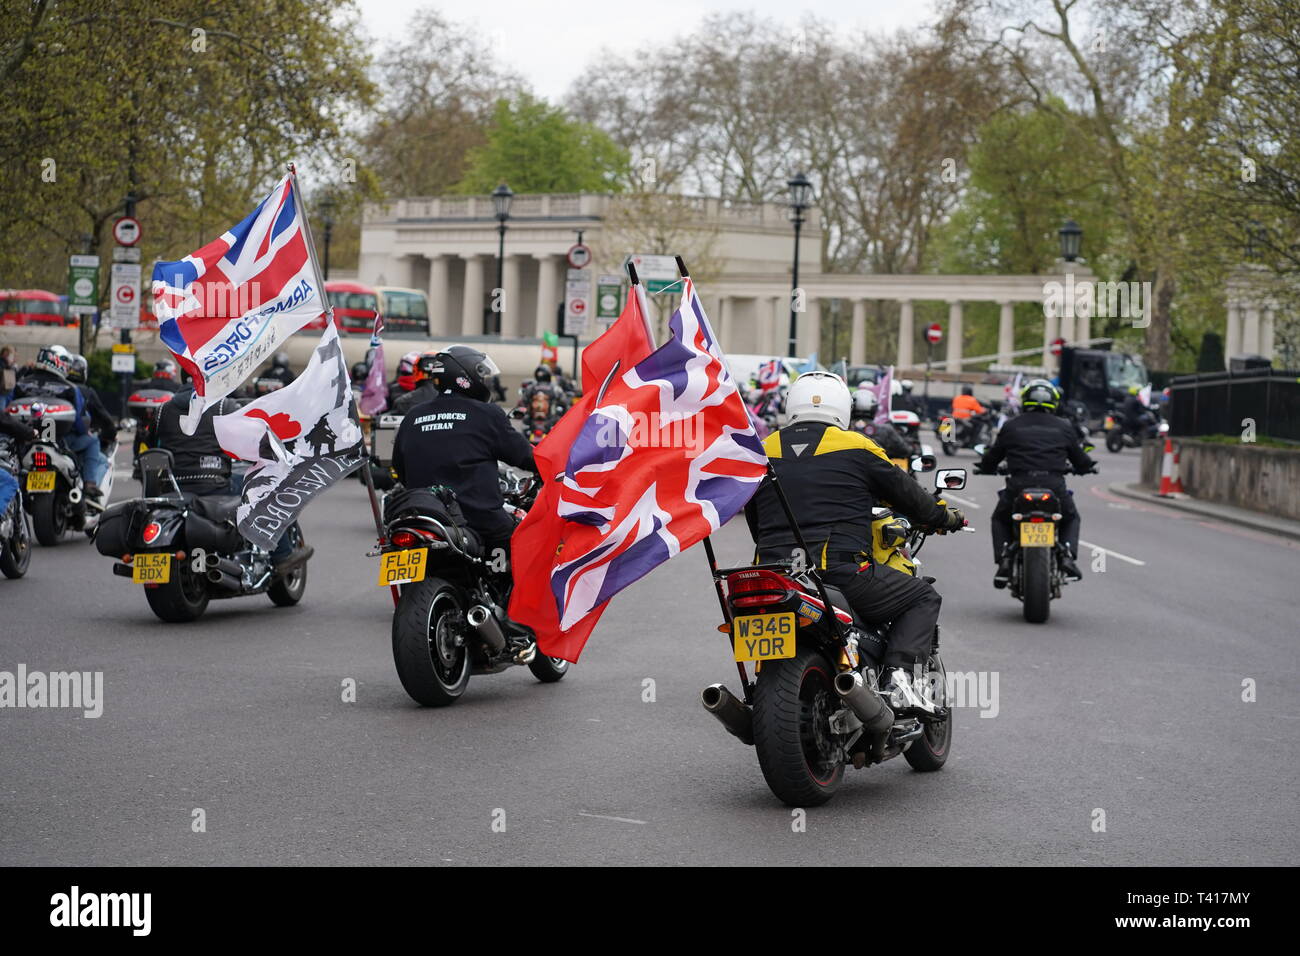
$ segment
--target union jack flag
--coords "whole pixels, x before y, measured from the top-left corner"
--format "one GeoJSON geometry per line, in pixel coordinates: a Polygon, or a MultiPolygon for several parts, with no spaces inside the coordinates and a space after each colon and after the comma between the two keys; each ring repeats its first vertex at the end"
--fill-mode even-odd
{"type": "Polygon", "coordinates": [[[780,360],[775,358],[759,366],[757,377],[758,387],[763,391],[769,391],[779,386],[782,371],[780,360]]]}
{"type": "Polygon", "coordinates": [[[559,511],[568,523],[549,578],[562,629],[568,629],[606,601],[662,563],[717,530],[745,506],[766,473],[767,460],[740,393],[732,379],[692,283],[688,277],[679,309],[671,316],[669,341],[629,370],[611,379],[573,443],[560,482],[559,511]]]}
{"type": "Polygon", "coordinates": [[[160,338],[193,379],[196,397],[184,422],[190,432],[205,408],[229,394],[291,334],[328,311],[307,242],[305,225],[294,178],[291,173],[240,223],[214,241],[178,261],[155,264],[152,291],[160,338]]]}

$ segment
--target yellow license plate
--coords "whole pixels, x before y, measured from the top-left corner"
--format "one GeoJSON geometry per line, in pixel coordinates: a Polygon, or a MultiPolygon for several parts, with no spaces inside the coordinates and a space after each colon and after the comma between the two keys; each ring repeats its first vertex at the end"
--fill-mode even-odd
{"type": "Polygon", "coordinates": [[[796,616],[792,611],[772,614],[748,615],[738,617],[733,620],[733,632],[734,654],[736,661],[756,661],[774,659],[793,658],[796,652],[796,616]]]}
{"type": "Polygon", "coordinates": [[[50,470],[45,471],[32,471],[27,474],[26,483],[26,491],[31,492],[47,493],[54,492],[57,472],[50,470]]]}
{"type": "Polygon", "coordinates": [[[1055,543],[1055,524],[1048,522],[1029,523],[1024,521],[1020,526],[1020,547],[1052,547],[1055,543]]]}
{"type": "Polygon", "coordinates": [[[399,584],[420,582],[424,579],[427,568],[428,548],[389,552],[382,555],[377,585],[383,587],[399,584]]]}
{"type": "Polygon", "coordinates": [[[167,553],[139,553],[134,555],[132,563],[132,579],[134,583],[151,584],[161,584],[168,583],[170,579],[171,555],[167,553]]]}

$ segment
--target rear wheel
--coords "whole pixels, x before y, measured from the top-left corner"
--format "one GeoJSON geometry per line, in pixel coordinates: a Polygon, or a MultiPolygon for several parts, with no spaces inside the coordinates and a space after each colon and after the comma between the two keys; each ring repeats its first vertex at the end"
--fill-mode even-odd
{"type": "Polygon", "coordinates": [[[924,722],[924,733],[920,738],[912,742],[904,752],[904,756],[911,767],[920,772],[931,772],[942,769],[949,755],[952,735],[953,712],[952,703],[948,698],[946,676],[943,664],[938,654],[934,653],[928,662],[927,677],[933,683],[936,702],[947,708],[947,715],[941,720],[924,722]]]}
{"type": "Polygon", "coordinates": [[[754,693],[753,724],[754,743],[763,775],[773,793],[787,805],[802,807],[824,804],[833,796],[842,782],[844,766],[829,727],[829,718],[841,705],[832,685],[834,670],[823,654],[813,649],[800,649],[794,658],[764,662],[758,674],[754,693]]]}
{"type": "Polygon", "coordinates": [[[1105,444],[1108,451],[1113,453],[1117,453],[1121,451],[1123,447],[1123,437],[1122,432],[1118,429],[1112,429],[1106,433],[1105,444]]]}
{"type": "Polygon", "coordinates": [[[1050,581],[1051,553],[1049,548],[1042,547],[1024,548],[1022,555],[1023,569],[1023,586],[1022,590],[1023,610],[1025,620],[1031,623],[1045,623],[1049,616],[1051,579],[1050,581]]]}
{"type": "Polygon", "coordinates": [[[399,678],[409,696],[422,706],[446,706],[452,704],[464,693],[470,679],[470,659],[466,639],[468,628],[463,600],[451,585],[437,578],[431,578],[404,587],[393,617],[392,638],[394,659],[399,678]]]}
{"type": "Polygon", "coordinates": [[[59,500],[58,492],[33,494],[31,508],[35,535],[41,546],[52,547],[58,544],[67,527],[67,518],[59,500]]]}
{"type": "Polygon", "coordinates": [[[198,619],[205,611],[210,599],[206,579],[192,570],[188,561],[178,561],[172,560],[170,579],[166,584],[145,587],[146,600],[157,617],[168,623],[187,623],[198,619]]]}
{"type": "Polygon", "coordinates": [[[16,494],[14,501],[10,506],[13,525],[9,540],[0,544],[0,570],[6,578],[15,579],[22,577],[29,567],[31,558],[31,538],[25,513],[20,506],[20,499],[16,494]]]}
{"type": "MultiPolygon", "coordinates": [[[[307,581],[307,564],[305,560],[285,575],[277,579],[267,590],[268,597],[276,606],[285,607],[296,605],[303,598],[307,581]]],[[[295,522],[286,533],[290,535],[293,549],[298,550],[305,546],[301,531],[295,522]]]]}

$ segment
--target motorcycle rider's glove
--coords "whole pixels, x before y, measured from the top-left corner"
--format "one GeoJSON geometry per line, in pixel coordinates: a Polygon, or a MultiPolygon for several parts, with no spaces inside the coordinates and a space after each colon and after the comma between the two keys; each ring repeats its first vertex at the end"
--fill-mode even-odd
{"type": "Polygon", "coordinates": [[[954,532],[959,530],[966,525],[967,520],[965,516],[960,510],[953,508],[947,508],[944,522],[941,529],[946,532],[954,532]]]}

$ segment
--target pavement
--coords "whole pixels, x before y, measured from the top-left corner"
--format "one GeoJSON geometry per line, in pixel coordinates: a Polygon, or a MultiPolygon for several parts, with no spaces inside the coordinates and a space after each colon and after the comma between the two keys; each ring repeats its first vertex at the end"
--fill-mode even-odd
{"type": "MultiPolygon", "coordinates": [[[[389,594],[376,586],[372,520],[361,484],[348,479],[303,514],[306,538],[315,548],[304,602],[275,609],[264,596],[217,603],[194,625],[166,625],[153,618],[140,592],[79,536],[35,553],[26,579],[0,582],[0,669],[103,671],[105,707],[97,719],[69,710],[0,708],[0,865],[241,864],[737,864],[1291,865],[1300,849],[1295,772],[1300,724],[1300,653],[1294,609],[1300,542],[1228,521],[1123,496],[1111,487],[1137,481],[1136,454],[1102,456],[1103,474],[1072,482],[1083,519],[1083,582],[1068,586],[1043,626],[1025,623],[1018,603],[993,587],[988,522],[999,480],[975,476],[957,497],[979,533],[931,539],[920,556],[943,595],[944,661],[986,691],[956,711],[952,757],[941,773],[920,775],[899,760],[848,774],[840,793],[825,807],[794,812],[771,797],[751,749],[729,736],[698,704],[702,686],[737,681],[700,546],[673,559],[613,601],[578,665],[557,685],[541,685],[523,668],[472,680],[465,697],[450,709],[421,709],[402,692],[391,658],[389,594]]],[[[715,536],[721,562],[744,563],[750,545],[739,519],[715,536]]],[[[134,493],[128,475],[116,488],[118,498],[134,493]]],[[[968,452],[940,467],[974,464],[968,452]]]]}
{"type": "Polygon", "coordinates": [[[1110,492],[1129,499],[1146,502],[1209,518],[1291,538],[1300,539],[1300,521],[1280,516],[1255,511],[1226,504],[1198,499],[1184,493],[1177,493],[1170,497],[1161,496],[1151,489],[1138,483],[1115,483],[1110,485],[1110,492]]]}

